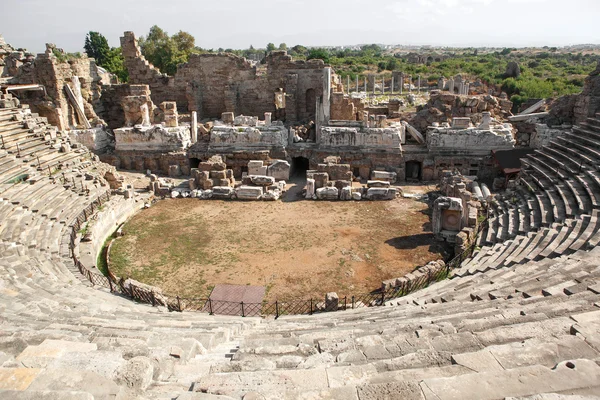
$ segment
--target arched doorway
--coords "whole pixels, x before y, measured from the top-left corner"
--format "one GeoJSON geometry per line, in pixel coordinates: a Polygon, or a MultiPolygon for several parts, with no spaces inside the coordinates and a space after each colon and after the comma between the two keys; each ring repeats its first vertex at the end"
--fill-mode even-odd
{"type": "Polygon", "coordinates": [[[290,173],[290,177],[301,178],[306,178],[306,173],[309,169],[309,159],[305,157],[293,157],[292,160],[290,173]]]}
{"type": "Polygon", "coordinates": [[[422,163],[418,161],[408,161],[405,163],[406,179],[407,181],[411,180],[415,181],[414,180],[418,181],[422,179],[422,163]]]}
{"type": "Polygon", "coordinates": [[[201,161],[200,159],[196,158],[189,158],[190,169],[191,168],[198,168],[199,164],[201,161]]]}

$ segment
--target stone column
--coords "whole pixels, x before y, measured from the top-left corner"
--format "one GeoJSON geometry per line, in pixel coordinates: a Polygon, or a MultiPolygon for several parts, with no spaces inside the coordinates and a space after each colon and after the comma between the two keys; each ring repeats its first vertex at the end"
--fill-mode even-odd
{"type": "Polygon", "coordinates": [[[450,93],[454,93],[455,83],[453,78],[450,78],[448,82],[449,90],[450,93]]]}
{"type": "Polygon", "coordinates": [[[398,83],[399,85],[399,93],[401,94],[403,93],[404,75],[402,71],[400,74],[400,79],[398,83]]]}
{"type": "Polygon", "coordinates": [[[197,120],[197,113],[196,111],[192,111],[191,116],[191,143],[193,144],[197,142],[198,125],[197,120]]]}
{"type": "Polygon", "coordinates": [[[356,79],[356,93],[360,92],[359,91],[359,79],[357,74],[356,79]]]}
{"type": "Polygon", "coordinates": [[[420,93],[421,89],[421,77],[419,74],[418,79],[418,93],[420,93]]]}
{"type": "Polygon", "coordinates": [[[468,95],[469,93],[470,85],[468,82],[466,85],[466,93],[464,94],[468,95]]]}
{"type": "Polygon", "coordinates": [[[412,76],[409,76],[409,93],[412,93],[412,76]]]}
{"type": "Polygon", "coordinates": [[[394,78],[392,75],[391,84],[391,94],[395,93],[394,92],[394,78]]]}
{"type": "Polygon", "coordinates": [[[350,77],[348,74],[347,79],[347,89],[349,95],[350,92],[350,77]]]}
{"type": "Polygon", "coordinates": [[[382,76],[382,94],[385,94],[385,78],[386,77],[382,76]]]}
{"type": "Polygon", "coordinates": [[[265,121],[265,126],[269,126],[271,125],[271,121],[272,113],[268,112],[266,112],[264,113],[265,121]]]}

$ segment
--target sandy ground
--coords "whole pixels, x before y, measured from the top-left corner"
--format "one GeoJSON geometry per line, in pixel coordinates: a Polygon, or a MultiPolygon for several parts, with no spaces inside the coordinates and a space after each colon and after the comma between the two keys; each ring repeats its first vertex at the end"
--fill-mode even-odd
{"type": "MultiPolygon", "coordinates": [[[[162,288],[166,293],[186,297],[206,297],[213,286],[219,283],[261,285],[266,287],[268,300],[304,297],[319,298],[329,291],[335,291],[342,296],[368,292],[378,288],[383,280],[400,276],[429,261],[442,258],[443,245],[433,239],[427,203],[410,198],[400,198],[392,201],[378,202],[326,202],[310,201],[272,202],[202,201],[195,199],[162,200],[136,215],[124,228],[124,237],[116,241],[111,252],[111,269],[118,275],[133,278],[162,288]]],[[[406,192],[423,193],[429,188],[422,186],[404,187],[406,192]]]]}

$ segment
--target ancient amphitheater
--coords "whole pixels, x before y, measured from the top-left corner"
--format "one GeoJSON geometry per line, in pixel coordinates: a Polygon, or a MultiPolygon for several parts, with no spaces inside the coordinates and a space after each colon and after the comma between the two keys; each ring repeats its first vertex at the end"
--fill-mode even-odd
{"type": "MultiPolygon", "coordinates": [[[[600,185],[600,67],[587,78],[584,92],[569,99],[570,109],[510,116],[502,96],[476,95],[462,82],[463,95],[449,92],[445,81],[432,93],[424,114],[440,117],[438,121],[393,122],[393,103],[373,109],[345,93],[333,71],[321,62],[295,62],[281,52],[269,55],[267,74],[256,77],[256,68],[231,55],[198,56],[179,69],[176,77],[163,76],[143,59],[130,32],[121,39],[132,81],[118,85],[86,58],[62,63],[50,51],[33,57],[0,42],[0,65],[4,70],[0,86],[0,255],[0,399],[179,399],[593,399],[600,395],[600,185]],[[434,205],[434,230],[461,249],[476,249],[472,256],[449,265],[451,277],[376,306],[353,309],[336,302],[337,311],[275,317],[210,315],[206,312],[172,311],[175,307],[160,297],[130,299],[134,284],[103,276],[94,266],[105,239],[154,195],[272,199],[282,195],[278,177],[295,168],[306,170],[306,198],[372,201],[398,196],[393,182],[409,179],[438,180],[445,195],[434,205]],[[534,150],[524,155],[517,176],[506,166],[506,188],[494,195],[462,175],[498,176],[490,151],[514,150],[516,146],[534,150]],[[121,178],[115,168],[154,172],[152,191],[139,192],[121,178]],[[528,141],[507,121],[535,126],[536,140],[528,141]],[[573,126],[550,127],[546,120],[570,117],[573,126]],[[184,177],[184,189],[175,190],[164,176],[184,177]],[[288,95],[286,107],[273,106],[281,87],[288,95]],[[432,109],[443,101],[457,105],[446,114],[432,109]],[[306,121],[305,129],[289,130],[290,122],[306,121]],[[265,121],[251,117],[235,122],[238,115],[265,115],[265,121]],[[368,187],[352,186],[352,180],[361,176],[368,187]],[[286,125],[271,114],[281,117],[280,108],[286,108],[286,125]],[[476,214],[487,208],[486,223],[476,214]],[[219,122],[202,125],[197,118],[219,122]],[[423,131],[418,122],[431,126],[423,131]]],[[[407,276],[382,284],[389,291],[430,274],[422,268],[407,276]]]]}

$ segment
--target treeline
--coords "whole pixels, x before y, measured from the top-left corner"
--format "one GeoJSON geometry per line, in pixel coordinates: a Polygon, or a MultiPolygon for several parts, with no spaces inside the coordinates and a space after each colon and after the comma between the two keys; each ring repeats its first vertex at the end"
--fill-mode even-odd
{"type": "MultiPolygon", "coordinates": [[[[300,45],[290,47],[285,43],[268,43],[264,48],[232,49],[204,49],[196,45],[194,36],[182,30],[171,36],[156,25],[150,29],[148,34],[139,38],[140,49],[145,58],[164,73],[175,75],[179,64],[187,62],[191,54],[227,52],[262,63],[269,52],[277,50],[285,50],[296,59],[321,59],[332,66],[344,81],[348,76],[352,81],[369,73],[389,74],[393,71],[401,71],[414,76],[419,75],[431,85],[435,85],[440,77],[448,78],[459,74],[466,75],[470,79],[480,79],[487,84],[501,87],[515,103],[519,104],[531,98],[553,97],[580,92],[583,86],[585,77],[595,68],[599,56],[587,54],[559,53],[556,48],[545,48],[538,52],[524,52],[509,48],[481,55],[477,49],[461,49],[460,53],[450,53],[443,61],[420,64],[410,63],[406,54],[392,54],[376,44],[366,45],[356,48],[335,49],[331,48],[310,48],[300,45]],[[507,64],[512,61],[517,62],[520,68],[520,75],[510,77],[505,75],[507,64]]],[[[85,40],[85,49],[89,57],[94,57],[100,66],[117,75],[122,82],[127,82],[127,74],[120,47],[110,48],[105,37],[97,32],[89,32],[85,40]]]]}

